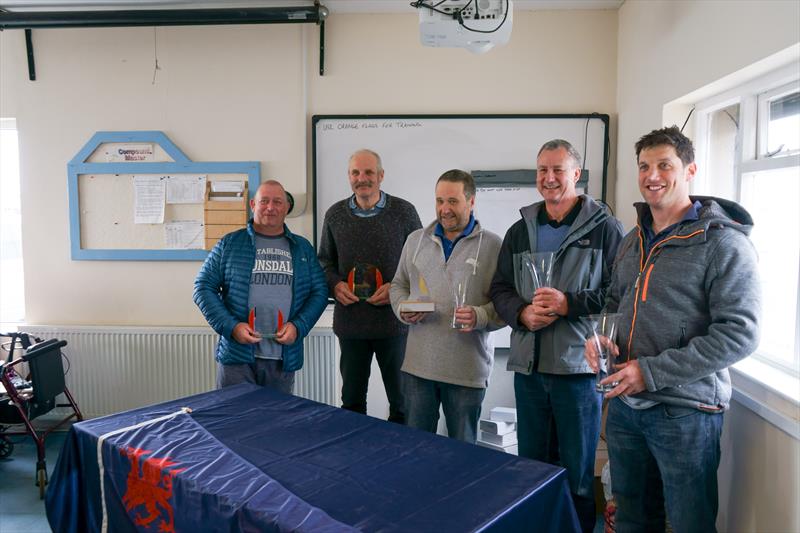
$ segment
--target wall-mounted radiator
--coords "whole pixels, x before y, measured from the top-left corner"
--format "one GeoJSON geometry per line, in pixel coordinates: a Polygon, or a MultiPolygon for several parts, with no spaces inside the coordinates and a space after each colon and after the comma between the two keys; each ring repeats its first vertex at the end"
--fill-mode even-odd
{"type": "MultiPolygon", "coordinates": [[[[217,335],[208,327],[162,327],[24,326],[22,330],[44,339],[57,338],[69,342],[63,351],[69,360],[67,384],[86,418],[95,417],[208,391],[215,387],[216,365],[213,356],[217,335]]],[[[337,405],[338,377],[337,359],[338,343],[330,328],[313,329],[305,341],[305,365],[296,375],[294,390],[296,395],[332,405],[337,405]]]]}

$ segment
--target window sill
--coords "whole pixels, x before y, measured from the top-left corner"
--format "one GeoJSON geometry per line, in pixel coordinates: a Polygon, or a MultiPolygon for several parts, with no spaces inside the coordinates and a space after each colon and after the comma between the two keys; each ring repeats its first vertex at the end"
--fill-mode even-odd
{"type": "Polygon", "coordinates": [[[775,368],[753,358],[748,358],[731,367],[731,373],[733,389],[733,400],[745,407],[794,438],[800,441],[800,378],[775,368]]]}

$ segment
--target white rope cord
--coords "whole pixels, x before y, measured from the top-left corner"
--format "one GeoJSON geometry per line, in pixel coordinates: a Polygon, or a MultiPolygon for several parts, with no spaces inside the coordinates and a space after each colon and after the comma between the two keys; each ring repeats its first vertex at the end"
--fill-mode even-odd
{"type": "Polygon", "coordinates": [[[191,408],[185,407],[173,413],[126,427],[117,429],[102,435],[98,438],[97,449],[97,456],[100,480],[100,492],[102,507],[102,517],[101,532],[106,533],[108,529],[108,523],[107,508],[104,487],[104,469],[102,457],[102,445],[106,439],[115,435],[162,421],[170,419],[182,414],[188,414],[192,412],[191,408]]]}

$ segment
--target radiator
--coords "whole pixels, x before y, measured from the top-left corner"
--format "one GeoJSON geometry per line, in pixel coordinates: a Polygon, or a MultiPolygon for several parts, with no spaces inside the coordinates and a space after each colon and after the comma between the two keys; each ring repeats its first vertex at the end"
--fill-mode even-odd
{"type": "MultiPolygon", "coordinates": [[[[217,335],[208,327],[185,327],[165,328],[161,327],[71,326],[25,326],[22,330],[44,339],[57,338],[69,342],[63,351],[68,359],[66,382],[85,417],[92,418],[208,391],[215,387],[216,365],[213,356],[217,335]]],[[[337,356],[338,344],[330,328],[313,329],[305,340],[305,365],[295,376],[294,395],[336,406],[338,386],[337,356]]]]}

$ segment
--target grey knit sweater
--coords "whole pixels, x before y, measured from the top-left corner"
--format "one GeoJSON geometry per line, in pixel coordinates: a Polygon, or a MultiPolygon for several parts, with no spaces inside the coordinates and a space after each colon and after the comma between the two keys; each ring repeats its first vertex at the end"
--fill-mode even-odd
{"type": "MultiPolygon", "coordinates": [[[[406,200],[387,194],[385,207],[375,216],[364,218],[354,215],[348,205],[348,199],[341,200],[330,207],[325,215],[318,255],[322,267],[324,271],[331,297],[336,284],[347,279],[348,273],[356,263],[367,263],[377,266],[385,282],[390,282],[394,276],[403,246],[408,235],[422,226],[415,207],[406,200]]],[[[406,334],[407,328],[395,318],[389,305],[377,306],[362,301],[346,306],[335,302],[333,331],[339,338],[363,339],[386,338],[406,334]]]]}
{"type": "Polygon", "coordinates": [[[445,262],[441,240],[433,234],[436,222],[423,229],[412,233],[407,240],[391,289],[392,307],[399,317],[400,301],[419,296],[418,281],[421,274],[437,309],[410,328],[402,371],[425,379],[474,388],[486,388],[493,364],[493,352],[488,333],[505,325],[496,313],[490,298],[490,284],[495,271],[501,243],[500,237],[482,228],[477,222],[472,233],[458,241],[449,259],[445,262]],[[466,304],[474,307],[477,317],[476,328],[470,332],[462,332],[451,328],[454,300],[451,284],[468,278],[466,304]]]}

